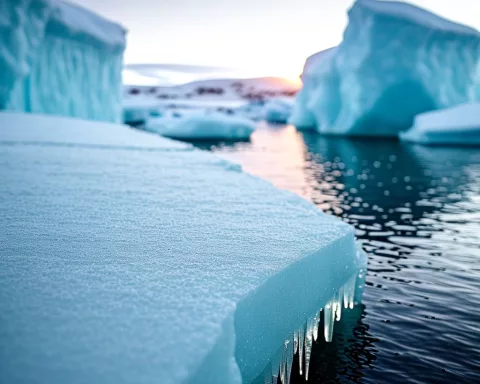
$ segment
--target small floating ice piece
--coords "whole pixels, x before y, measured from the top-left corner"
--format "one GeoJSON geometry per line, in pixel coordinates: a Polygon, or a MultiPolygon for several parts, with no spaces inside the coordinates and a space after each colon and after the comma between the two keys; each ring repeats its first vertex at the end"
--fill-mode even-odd
{"type": "Polygon", "coordinates": [[[255,129],[255,123],[248,119],[242,117],[226,115],[221,113],[213,112],[197,112],[178,117],[164,116],[161,117],[148,119],[145,130],[152,132],[157,133],[163,136],[182,140],[204,140],[209,139],[213,140],[217,139],[230,140],[248,140],[255,129]]]}
{"type": "Polygon", "coordinates": [[[469,103],[450,108],[422,114],[416,116],[412,127],[408,131],[400,133],[400,138],[405,141],[415,142],[426,145],[480,145],[480,103],[469,103]]]}

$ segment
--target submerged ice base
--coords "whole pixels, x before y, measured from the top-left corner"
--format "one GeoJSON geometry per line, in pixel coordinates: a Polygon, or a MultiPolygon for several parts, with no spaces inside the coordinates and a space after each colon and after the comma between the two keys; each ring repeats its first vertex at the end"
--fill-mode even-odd
{"type": "Polygon", "coordinates": [[[0,373],[5,382],[132,383],[251,383],[274,361],[279,350],[300,328],[308,342],[299,342],[299,348],[310,348],[311,326],[303,331],[302,324],[316,316],[319,308],[336,308],[336,317],[342,297],[351,303],[351,280],[365,264],[364,254],[358,252],[352,227],[318,211],[316,207],[297,196],[277,189],[267,182],[242,172],[239,166],[183,144],[119,125],[33,115],[0,113],[0,168],[3,176],[0,185],[0,321],[0,373]]]}
{"type": "Polygon", "coordinates": [[[397,136],[399,132],[407,129],[412,125],[415,115],[428,111],[455,106],[459,104],[480,100],[480,33],[474,29],[454,23],[409,4],[391,1],[357,0],[349,11],[349,21],[342,43],[337,47],[311,57],[307,62],[302,77],[304,85],[298,96],[291,122],[299,128],[316,130],[322,133],[344,135],[397,136]]]}

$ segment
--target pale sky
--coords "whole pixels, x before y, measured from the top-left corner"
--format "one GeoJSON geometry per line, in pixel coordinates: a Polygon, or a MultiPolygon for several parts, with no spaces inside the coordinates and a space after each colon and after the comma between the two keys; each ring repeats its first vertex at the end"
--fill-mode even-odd
{"type": "MultiPolygon", "coordinates": [[[[260,76],[268,75],[294,78],[301,72],[305,58],[311,54],[338,44],[341,40],[347,20],[346,12],[354,0],[73,0],[73,1],[125,26],[129,30],[127,49],[125,55],[126,63],[166,63],[213,66],[239,69],[260,76]]],[[[466,24],[480,30],[480,0],[411,0],[410,2],[430,10],[451,20],[466,24]]]]}

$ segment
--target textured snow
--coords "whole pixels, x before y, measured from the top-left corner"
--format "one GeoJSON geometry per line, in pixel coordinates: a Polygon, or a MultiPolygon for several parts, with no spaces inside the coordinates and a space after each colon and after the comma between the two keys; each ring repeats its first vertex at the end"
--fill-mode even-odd
{"type": "Polygon", "coordinates": [[[357,0],[349,11],[349,21],[342,43],[334,50],[313,59],[303,77],[304,86],[297,98],[297,103],[291,121],[301,128],[312,128],[324,133],[339,134],[393,136],[412,125],[414,116],[427,111],[450,107],[480,99],[479,59],[480,55],[480,33],[471,28],[452,23],[424,10],[405,3],[371,0],[357,0]]]}
{"type": "Polygon", "coordinates": [[[0,90],[0,109],[71,116],[104,121],[121,121],[121,71],[123,63],[123,51],[125,47],[125,31],[122,27],[73,4],[50,0],[28,0],[22,1],[0,0],[0,90]]]}
{"type": "Polygon", "coordinates": [[[293,104],[292,101],[286,98],[275,98],[266,102],[264,107],[265,111],[265,117],[266,121],[273,123],[278,123],[285,124],[288,120],[292,113],[293,104]]]}
{"type": "Polygon", "coordinates": [[[178,139],[192,139],[190,140],[213,139],[240,140],[248,139],[255,130],[255,124],[250,120],[242,117],[232,116],[214,112],[200,112],[196,111],[192,113],[176,117],[171,114],[161,117],[147,119],[145,130],[157,133],[163,136],[178,139]]]}
{"type": "Polygon", "coordinates": [[[480,145],[480,103],[472,103],[446,109],[422,114],[416,116],[413,127],[400,135],[402,140],[416,142],[429,145],[453,144],[464,145],[480,145]]]}
{"type": "Polygon", "coordinates": [[[240,167],[192,147],[123,126],[42,116],[0,113],[0,168],[2,175],[0,186],[0,335],[0,376],[2,382],[71,383],[229,383],[250,382],[261,374],[274,354],[308,318],[314,318],[318,310],[347,287],[365,261],[357,252],[352,227],[318,211],[314,206],[297,196],[277,189],[265,181],[241,172],[240,167]]]}

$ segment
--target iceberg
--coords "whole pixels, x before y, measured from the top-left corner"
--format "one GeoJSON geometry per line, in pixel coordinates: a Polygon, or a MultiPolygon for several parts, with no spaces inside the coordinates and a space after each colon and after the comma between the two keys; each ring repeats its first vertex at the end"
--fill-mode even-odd
{"type": "Polygon", "coordinates": [[[480,100],[480,76],[479,72],[480,42],[480,33],[474,29],[448,21],[427,11],[406,3],[374,0],[357,0],[349,11],[349,20],[342,43],[335,49],[313,57],[303,76],[304,86],[297,98],[297,104],[291,122],[302,128],[311,128],[323,133],[349,135],[397,136],[399,132],[410,128],[416,114],[480,100]]]}
{"type": "Polygon", "coordinates": [[[146,98],[129,98],[123,100],[122,108],[123,110],[123,123],[135,126],[145,124],[150,117],[157,117],[161,115],[161,107],[157,101],[146,98]]]}
{"type": "Polygon", "coordinates": [[[102,121],[120,122],[122,117],[121,102],[121,95],[123,52],[125,48],[125,30],[120,26],[76,5],[60,1],[46,0],[28,0],[22,1],[0,0],[0,110],[18,111],[69,116],[102,121]]]}
{"type": "Polygon", "coordinates": [[[266,121],[271,123],[286,124],[292,112],[293,105],[292,101],[286,98],[274,98],[267,101],[264,106],[265,110],[265,117],[266,121]]]}
{"type": "Polygon", "coordinates": [[[442,110],[421,114],[415,117],[414,124],[411,129],[400,134],[400,138],[405,141],[415,142],[427,145],[480,145],[480,103],[470,103],[442,110]]]}
{"type": "MultiPolygon", "coordinates": [[[[250,383],[265,374],[281,372],[287,384],[294,349],[309,351],[312,338],[331,337],[331,325],[342,313],[341,307],[352,307],[360,298],[363,282],[359,274],[365,266],[365,255],[357,249],[353,227],[319,211],[314,205],[261,179],[242,172],[239,166],[187,145],[121,125],[58,117],[2,112],[0,116],[0,168],[3,176],[0,185],[0,338],[0,366],[4,382],[133,383],[184,383],[227,384],[250,383]],[[320,315],[326,319],[324,329],[318,329],[320,315]]],[[[308,353],[300,370],[308,374],[308,353]]]]}
{"type": "Polygon", "coordinates": [[[228,115],[222,113],[205,111],[195,111],[188,113],[185,110],[182,115],[178,115],[172,114],[155,118],[148,119],[145,125],[146,131],[157,133],[163,136],[176,139],[187,140],[204,140],[208,139],[231,140],[248,140],[255,129],[255,124],[250,120],[246,118],[228,115]]]}
{"type": "MultiPolygon", "coordinates": [[[[328,76],[330,69],[332,58],[336,51],[336,46],[323,51],[318,52],[308,57],[305,63],[301,78],[303,85],[302,89],[297,93],[296,100],[290,117],[288,122],[293,125],[294,125],[300,130],[313,130],[316,126],[315,116],[313,112],[315,105],[311,106],[311,98],[316,89],[317,83],[316,79],[318,75],[328,76]]],[[[327,100],[322,100],[322,102],[327,102],[327,100]]]]}

